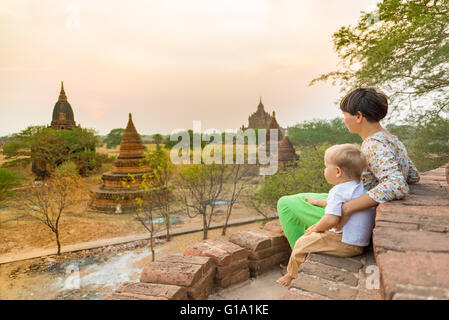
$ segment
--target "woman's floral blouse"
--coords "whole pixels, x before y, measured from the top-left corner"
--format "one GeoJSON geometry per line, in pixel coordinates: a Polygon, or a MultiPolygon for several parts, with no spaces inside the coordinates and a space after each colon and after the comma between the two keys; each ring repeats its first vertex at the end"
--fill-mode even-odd
{"type": "Polygon", "coordinates": [[[362,181],[365,188],[368,192],[368,196],[378,203],[383,203],[395,199],[399,199],[408,194],[409,189],[408,184],[417,183],[421,179],[418,171],[408,156],[406,149],[402,142],[395,136],[384,131],[380,131],[364,139],[361,148],[367,159],[368,164],[368,168],[362,175],[362,181]]]}

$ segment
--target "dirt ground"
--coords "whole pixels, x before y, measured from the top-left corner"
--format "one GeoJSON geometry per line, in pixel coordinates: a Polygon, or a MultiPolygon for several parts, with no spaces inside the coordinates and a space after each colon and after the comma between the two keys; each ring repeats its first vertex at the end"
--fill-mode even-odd
{"type": "MultiPolygon", "coordinates": [[[[44,258],[33,259],[0,265],[0,300],[21,299],[100,299],[105,295],[114,291],[118,284],[127,281],[138,281],[143,268],[152,261],[151,251],[146,247],[133,250],[123,250],[122,252],[106,253],[88,256],[69,255],[57,260],[55,256],[44,258]],[[66,289],[63,284],[68,280],[67,267],[70,263],[80,265],[81,288],[74,290],[66,289]]],[[[156,257],[167,254],[182,254],[189,245],[203,240],[202,232],[173,236],[171,241],[167,242],[163,241],[156,246],[156,257]]],[[[261,222],[252,223],[228,228],[227,235],[223,238],[228,239],[233,233],[250,229],[263,227],[261,222]]],[[[209,230],[209,239],[222,238],[220,229],[209,230]]]]}
{"type": "MultiPolygon", "coordinates": [[[[138,234],[147,233],[141,224],[134,219],[133,215],[126,214],[118,215],[100,213],[89,210],[86,202],[82,206],[64,214],[61,220],[61,240],[62,246],[95,240],[138,234]]],[[[0,212],[0,254],[11,254],[40,248],[45,249],[56,247],[54,235],[47,226],[33,218],[9,209],[2,209],[0,212]]],[[[236,204],[230,219],[242,218],[253,216],[258,216],[256,211],[239,204],[236,204]]],[[[202,224],[202,217],[191,218],[186,215],[180,214],[179,217],[180,223],[171,226],[172,231],[177,228],[202,224]]],[[[214,217],[213,222],[217,222],[224,221],[224,211],[227,207],[223,206],[223,208],[218,207],[218,214],[214,217]]]]}
{"type": "MultiPolygon", "coordinates": [[[[140,223],[135,220],[132,214],[106,214],[90,210],[88,205],[89,201],[89,193],[88,189],[81,191],[85,194],[83,202],[78,207],[69,209],[62,216],[60,224],[60,238],[62,246],[95,240],[125,236],[147,232],[140,223]]],[[[56,246],[54,235],[49,228],[37,220],[15,209],[14,210],[14,200],[8,205],[0,207],[0,254],[13,254],[38,249],[47,249],[56,246]]],[[[231,219],[255,216],[260,216],[254,209],[248,208],[237,202],[232,211],[231,219]]],[[[184,214],[179,214],[179,223],[171,226],[172,229],[196,225],[202,225],[202,217],[191,218],[184,214]]],[[[88,188],[96,186],[101,182],[102,171],[99,173],[84,179],[88,188]]],[[[217,213],[214,217],[213,222],[223,221],[226,206],[217,206],[217,213]]],[[[97,151],[111,155],[118,155],[118,147],[114,149],[97,148],[97,151]]],[[[32,181],[31,167],[20,169],[29,175],[25,179],[32,181]]],[[[0,166],[4,157],[0,152],[0,166]]]]}

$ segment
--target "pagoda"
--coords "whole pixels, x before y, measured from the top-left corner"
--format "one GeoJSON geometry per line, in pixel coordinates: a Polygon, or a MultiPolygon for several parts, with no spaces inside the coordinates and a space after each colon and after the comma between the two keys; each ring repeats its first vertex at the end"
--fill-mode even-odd
{"type": "Polygon", "coordinates": [[[294,148],[288,136],[288,134],[286,134],[282,139],[279,144],[278,151],[278,162],[283,164],[285,166],[283,167],[291,166],[295,166],[297,165],[296,161],[300,158],[299,157],[296,153],[294,148]]]}
{"type": "Polygon", "coordinates": [[[74,115],[73,110],[70,104],[67,99],[64,89],[63,83],[61,80],[61,89],[59,97],[53,109],[52,120],[50,127],[54,129],[61,130],[70,130],[77,127],[74,119],[74,115]]]}
{"type": "Polygon", "coordinates": [[[139,135],[133,123],[131,112],[128,123],[123,135],[120,145],[120,153],[113,165],[113,170],[103,174],[102,179],[103,183],[99,187],[91,189],[91,200],[90,207],[95,210],[112,213],[123,213],[136,212],[138,209],[138,204],[136,198],[142,198],[147,191],[143,191],[140,187],[144,176],[148,168],[143,164],[145,148],[139,135]]]}

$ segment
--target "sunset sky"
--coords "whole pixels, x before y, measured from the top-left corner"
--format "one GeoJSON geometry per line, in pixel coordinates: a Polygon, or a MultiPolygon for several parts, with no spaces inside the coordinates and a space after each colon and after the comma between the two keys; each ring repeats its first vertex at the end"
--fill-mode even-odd
{"type": "Polygon", "coordinates": [[[0,136],[17,132],[31,125],[48,125],[51,121],[52,111],[59,95],[61,79],[75,115],[75,121],[85,128],[94,128],[102,135],[114,128],[126,126],[129,111],[133,114],[134,123],[141,134],[168,133],[180,128],[191,129],[193,120],[201,120],[203,129],[235,129],[248,124],[248,116],[256,110],[261,95],[267,112],[275,110],[278,123],[284,127],[315,118],[332,118],[341,114],[335,103],[340,97],[339,88],[323,83],[311,87],[307,84],[318,75],[337,69],[338,60],[332,44],[332,34],[342,26],[354,24],[360,16],[360,11],[371,11],[375,6],[376,0],[133,0],[127,1],[97,0],[0,0],[0,136]]]}

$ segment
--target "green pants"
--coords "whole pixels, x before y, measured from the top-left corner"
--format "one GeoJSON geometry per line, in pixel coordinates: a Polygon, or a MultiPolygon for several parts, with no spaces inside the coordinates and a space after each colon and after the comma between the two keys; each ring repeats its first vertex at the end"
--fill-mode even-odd
{"type": "Polygon", "coordinates": [[[320,220],[324,215],[324,207],[314,206],[309,203],[304,199],[306,198],[327,199],[328,195],[327,193],[301,193],[299,194],[284,196],[279,199],[277,205],[277,209],[281,225],[283,230],[292,249],[293,249],[297,240],[304,234],[305,230],[320,220]]]}

